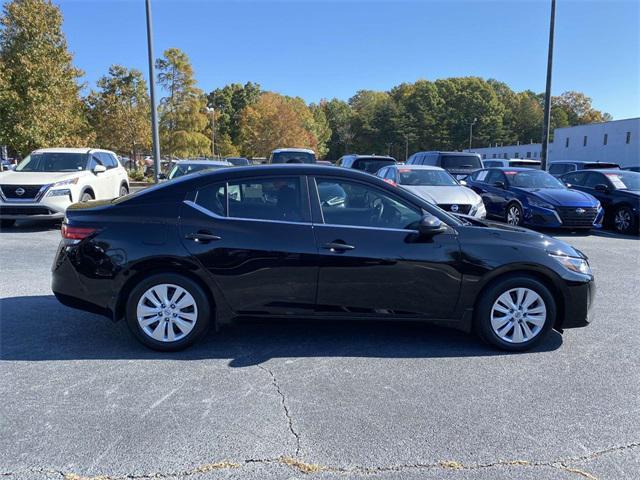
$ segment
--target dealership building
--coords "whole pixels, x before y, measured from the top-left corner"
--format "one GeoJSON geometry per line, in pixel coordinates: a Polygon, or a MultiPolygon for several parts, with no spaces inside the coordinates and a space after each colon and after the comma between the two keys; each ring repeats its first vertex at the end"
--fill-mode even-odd
{"type": "MultiPolygon", "coordinates": [[[[570,127],[556,128],[553,135],[554,141],[549,144],[549,162],[567,160],[613,162],[625,166],[640,165],[640,117],[570,127]]],[[[483,159],[502,158],[524,158],[539,159],[541,152],[541,143],[536,143],[468,149],[464,151],[480,153],[483,159]]]]}

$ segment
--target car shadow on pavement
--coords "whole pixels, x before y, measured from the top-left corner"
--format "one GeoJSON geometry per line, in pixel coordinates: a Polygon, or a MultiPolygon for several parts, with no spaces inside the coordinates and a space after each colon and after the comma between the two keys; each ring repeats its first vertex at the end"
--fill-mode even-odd
{"type": "MultiPolygon", "coordinates": [[[[476,337],[457,331],[414,322],[388,322],[289,320],[243,322],[223,328],[218,332],[211,331],[195,345],[183,351],[168,353],[152,351],[138,343],[129,332],[124,322],[114,323],[105,318],[65,307],[52,295],[15,297],[0,299],[0,361],[18,361],[155,359],[194,360],[211,358],[228,359],[230,367],[242,367],[256,365],[275,357],[365,357],[388,358],[431,358],[509,355],[481,343],[476,337]]],[[[554,331],[533,352],[556,351],[562,344],[562,336],[554,331]]]]}
{"type": "Polygon", "coordinates": [[[38,233],[42,232],[60,230],[61,226],[62,220],[31,221],[27,220],[25,221],[18,221],[14,226],[7,228],[2,228],[1,233],[38,233]]]}

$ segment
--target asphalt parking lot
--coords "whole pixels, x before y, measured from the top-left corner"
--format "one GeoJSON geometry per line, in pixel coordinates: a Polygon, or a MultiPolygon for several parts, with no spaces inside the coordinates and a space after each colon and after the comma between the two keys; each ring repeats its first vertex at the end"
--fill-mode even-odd
{"type": "Polygon", "coordinates": [[[245,324],[211,333],[193,349],[175,354],[160,354],[143,348],[129,335],[125,325],[61,306],[50,292],[50,268],[60,235],[56,226],[24,224],[0,234],[2,281],[0,290],[0,476],[10,479],[37,478],[176,478],[273,479],[279,478],[490,479],[637,479],[640,471],[640,240],[603,233],[587,236],[566,234],[560,235],[589,256],[599,288],[591,327],[554,333],[532,353],[508,354],[490,349],[463,333],[418,324],[322,323],[295,322],[245,324]]]}

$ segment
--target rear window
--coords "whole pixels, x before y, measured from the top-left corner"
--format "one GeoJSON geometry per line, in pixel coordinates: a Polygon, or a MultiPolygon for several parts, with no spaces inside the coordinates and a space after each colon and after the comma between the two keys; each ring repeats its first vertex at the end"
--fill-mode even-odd
{"type": "Polygon", "coordinates": [[[395,164],[395,160],[390,159],[370,158],[358,158],[353,162],[352,168],[374,174],[383,167],[395,164]]]}
{"type": "Polygon", "coordinates": [[[584,164],[584,169],[619,169],[619,165],[614,163],[605,163],[600,162],[596,163],[588,163],[584,164]]]}
{"type": "Polygon", "coordinates": [[[483,168],[482,162],[479,157],[475,156],[457,155],[442,155],[440,158],[440,167],[447,169],[479,169],[483,168]]]}
{"type": "Polygon", "coordinates": [[[271,158],[271,163],[316,163],[316,158],[313,153],[305,152],[288,152],[276,152],[272,153],[271,158]]]}
{"type": "Polygon", "coordinates": [[[521,167],[535,169],[540,169],[541,167],[541,163],[539,162],[526,162],[510,161],[508,166],[515,167],[521,167]]]}

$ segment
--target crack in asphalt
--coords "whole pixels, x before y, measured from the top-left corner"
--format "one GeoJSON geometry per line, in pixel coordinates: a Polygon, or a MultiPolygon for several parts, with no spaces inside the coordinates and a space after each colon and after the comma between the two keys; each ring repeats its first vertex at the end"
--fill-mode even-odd
{"type": "Polygon", "coordinates": [[[294,457],[282,456],[274,458],[252,459],[247,459],[237,462],[225,461],[203,464],[188,470],[142,474],[108,475],[85,476],[70,472],[44,468],[34,468],[0,473],[0,477],[9,477],[25,473],[57,475],[64,480],[141,480],[157,478],[182,478],[214,471],[241,468],[246,465],[255,464],[274,464],[287,466],[301,473],[310,475],[321,472],[328,472],[342,474],[359,474],[363,475],[390,472],[399,472],[409,470],[441,469],[446,470],[476,470],[506,467],[538,467],[558,469],[579,476],[588,480],[598,480],[596,476],[584,470],[569,465],[569,464],[587,461],[612,453],[635,449],[640,447],[640,441],[596,451],[583,455],[563,458],[550,461],[504,460],[484,463],[466,464],[451,460],[428,463],[420,463],[377,466],[362,466],[342,467],[309,463],[294,457]]]}
{"type": "Polygon", "coordinates": [[[277,392],[281,398],[281,404],[288,424],[288,428],[290,432],[295,438],[295,452],[294,457],[299,456],[301,447],[301,442],[300,435],[295,429],[293,424],[293,420],[290,414],[285,395],[281,389],[278,382],[276,377],[272,370],[262,365],[257,365],[258,368],[266,372],[270,375],[272,382],[277,392]]]}

